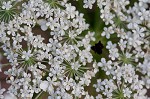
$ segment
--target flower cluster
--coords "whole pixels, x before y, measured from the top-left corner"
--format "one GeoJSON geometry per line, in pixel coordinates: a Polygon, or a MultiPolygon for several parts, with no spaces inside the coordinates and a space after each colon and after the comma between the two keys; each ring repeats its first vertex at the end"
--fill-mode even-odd
{"type": "MultiPolygon", "coordinates": [[[[105,25],[103,31],[100,36],[107,39],[106,45],[101,45],[105,48],[108,55],[102,55],[103,58],[97,61],[91,52],[91,42],[96,41],[94,32],[89,32],[89,24],[87,24],[83,14],[76,10],[76,7],[69,3],[69,0],[29,0],[27,1],[17,0],[0,1],[0,18],[1,22],[0,27],[0,46],[4,53],[3,55],[7,58],[9,64],[0,64],[0,69],[8,65],[12,66],[8,70],[4,72],[8,77],[6,82],[10,84],[6,94],[8,94],[16,99],[16,98],[27,99],[38,99],[42,93],[48,93],[48,99],[80,99],[78,98],[90,99],[148,99],[148,96],[146,96],[147,90],[150,86],[150,15],[149,0],[139,0],[132,6],[130,6],[130,0],[83,0],[83,7],[92,9],[94,3],[99,8],[100,14],[100,18],[104,21],[105,25]],[[92,91],[95,91],[95,95],[91,94],[91,90],[87,90],[88,85],[93,87],[92,91]],[[95,74],[101,74],[103,71],[105,78],[98,78],[95,74]],[[93,85],[92,79],[96,76],[97,83],[93,85]]],[[[0,98],[8,99],[8,95],[3,95],[5,89],[0,89],[0,98]]],[[[95,49],[99,51],[103,49],[95,49]]]]}
{"type": "MultiPolygon", "coordinates": [[[[75,7],[68,3],[62,1],[57,3],[64,8],[62,9],[56,6],[52,6],[47,2],[40,0],[30,0],[26,3],[22,3],[22,12],[12,20],[8,23],[1,23],[1,36],[0,34],[1,39],[2,47],[4,54],[7,58],[9,62],[12,67],[4,73],[10,77],[6,82],[11,84],[8,90],[11,93],[15,95],[24,99],[31,98],[33,97],[35,93],[39,93],[43,91],[48,92],[50,96],[49,97],[50,99],[55,97],[62,97],[63,99],[67,99],[64,97],[68,97],[68,99],[76,97],[81,97],[87,93],[83,88],[91,83],[91,78],[94,77],[98,70],[97,67],[89,65],[87,64],[93,63],[93,57],[90,51],[91,47],[90,42],[95,40],[93,32],[89,32],[83,37],[83,32],[88,29],[89,25],[85,23],[85,19],[83,18],[83,14],[81,14],[77,11],[75,7]],[[44,35],[48,36],[48,40],[41,36],[37,30],[36,32],[36,26],[44,35]]],[[[10,6],[9,2],[7,2],[10,6]]]]}
{"type": "MultiPolygon", "coordinates": [[[[102,79],[97,80],[97,84],[94,85],[95,89],[96,87],[96,92],[102,93],[97,96],[98,99],[105,98],[112,99],[110,98],[120,99],[124,98],[143,99],[147,99],[146,92],[146,88],[150,87],[149,77],[150,55],[149,51],[150,47],[150,30],[149,32],[150,26],[150,20],[149,22],[150,14],[149,4],[150,2],[147,0],[139,0],[139,2],[134,4],[134,6],[132,7],[127,8],[126,5],[128,5],[130,1],[126,0],[111,0],[113,1],[107,0],[97,0],[97,4],[100,9],[101,17],[107,26],[104,29],[104,30],[101,35],[106,37],[106,38],[111,40],[111,36],[117,35],[116,40],[118,41],[108,41],[106,48],[109,52],[109,56],[108,54],[109,59],[102,58],[98,65],[105,73],[108,77],[107,79],[101,80],[102,79]]],[[[90,4],[85,3],[86,7],[87,7],[91,8],[90,4]]],[[[89,3],[92,4],[94,3],[89,3]]]]}
{"type": "Polygon", "coordinates": [[[97,3],[97,5],[100,9],[100,14],[101,12],[100,18],[104,20],[102,21],[104,21],[106,25],[111,24],[113,25],[114,24],[114,20],[118,19],[117,20],[125,21],[127,18],[125,12],[127,11],[126,6],[131,2],[128,0],[83,0],[84,4],[83,8],[84,7],[85,8],[89,8],[91,9],[94,3],[97,3]]]}

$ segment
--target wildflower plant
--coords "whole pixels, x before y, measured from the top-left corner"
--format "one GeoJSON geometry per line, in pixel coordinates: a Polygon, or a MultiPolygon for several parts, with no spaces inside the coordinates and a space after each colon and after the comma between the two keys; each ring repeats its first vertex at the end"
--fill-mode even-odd
{"type": "Polygon", "coordinates": [[[0,70],[7,75],[6,82],[11,85],[6,89],[0,89],[0,98],[8,99],[43,99],[44,95],[49,99],[148,99],[148,90],[150,86],[150,75],[149,71],[150,61],[150,12],[149,6],[150,2],[149,0],[139,0],[132,2],[128,0],[83,0],[83,2],[76,0],[73,1],[69,0],[30,0],[26,1],[18,0],[8,0],[6,1],[1,1],[0,6],[0,43],[2,56],[8,60],[8,63],[4,64],[0,64],[0,70]],[[91,24],[88,24],[85,17],[86,13],[81,13],[76,6],[72,6],[79,1],[82,5],[82,9],[86,10],[93,9],[93,7],[98,7],[100,15],[97,20],[101,19],[105,26],[98,27],[104,29],[101,33],[91,29],[91,24]],[[4,71],[2,69],[8,66],[8,70],[4,71]],[[106,41],[95,36],[98,35],[106,41]]]}

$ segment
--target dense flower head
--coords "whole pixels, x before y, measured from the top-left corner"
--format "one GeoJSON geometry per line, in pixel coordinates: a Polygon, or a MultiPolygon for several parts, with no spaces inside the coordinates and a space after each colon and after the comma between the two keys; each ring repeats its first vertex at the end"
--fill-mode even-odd
{"type": "Polygon", "coordinates": [[[45,2],[41,0],[31,0],[26,3],[22,3],[22,12],[11,21],[7,24],[3,23],[0,24],[5,28],[1,28],[2,33],[1,37],[3,45],[4,55],[6,56],[12,67],[4,73],[10,76],[7,82],[11,84],[8,91],[13,94],[24,99],[33,97],[34,93],[38,93],[41,91],[45,91],[49,93],[51,98],[58,89],[62,89],[59,91],[62,91],[60,96],[64,98],[68,96],[73,97],[81,97],[85,94],[84,86],[88,86],[91,82],[91,78],[95,76],[95,73],[99,70],[94,70],[98,68],[92,66],[88,66],[88,64],[94,62],[93,57],[90,51],[91,47],[90,42],[95,40],[94,33],[88,32],[84,37],[82,34],[83,31],[87,30],[89,25],[85,23],[85,19],[83,18],[83,14],[81,14],[77,11],[76,11],[75,7],[68,3],[63,5],[63,1],[59,3],[64,9],[58,7],[54,7],[45,2]],[[36,26],[41,28],[42,32],[49,37],[47,42],[44,42],[45,38],[38,34],[33,30],[36,26]],[[61,94],[65,92],[67,94],[61,94]]]}
{"type": "MultiPolygon", "coordinates": [[[[91,50],[92,47],[91,42],[98,41],[95,38],[95,32],[90,32],[89,30],[90,26],[86,22],[84,18],[84,14],[79,12],[76,7],[71,4],[68,0],[30,0],[26,1],[18,0],[9,0],[0,2],[0,44],[3,54],[3,56],[7,58],[8,64],[0,64],[0,72],[5,66],[9,65],[11,66],[8,70],[4,72],[8,77],[6,82],[10,84],[10,86],[4,96],[5,89],[0,89],[0,98],[6,99],[8,95],[7,94],[11,95],[16,98],[26,99],[39,98],[40,95],[45,92],[48,94],[48,99],[80,99],[78,98],[90,99],[148,99],[147,91],[150,87],[150,15],[149,0],[139,0],[132,6],[130,6],[130,0],[83,0],[83,7],[92,9],[93,5],[99,7],[100,17],[104,23],[104,27],[100,37],[106,39],[106,44],[102,45],[101,49],[96,49],[102,51],[102,59],[96,60],[91,50]],[[104,71],[104,79],[95,75],[100,74],[104,71]],[[96,76],[96,82],[93,85],[92,79],[96,76]],[[92,86],[93,89],[89,90],[87,87],[92,86]],[[5,20],[4,15],[8,15],[5,20]],[[95,92],[93,96],[91,90],[95,92]],[[104,54],[102,50],[104,46],[104,54]],[[18,6],[19,2],[22,5],[18,6]]],[[[0,55],[0,60],[2,59],[0,55]]]]}
{"type": "Polygon", "coordinates": [[[111,39],[111,37],[115,32],[117,35],[116,39],[117,38],[121,39],[116,43],[116,42],[108,41],[107,44],[106,49],[108,49],[109,53],[108,57],[110,58],[107,62],[105,58],[102,58],[98,65],[101,69],[105,71],[105,72],[108,77],[108,79],[101,80],[101,79],[97,80],[97,84],[93,85],[96,89],[96,91],[101,93],[102,95],[97,94],[99,95],[96,97],[101,97],[110,99],[113,98],[121,99],[122,98],[130,98],[147,99],[146,95],[145,97],[146,91],[145,86],[146,84],[146,88],[149,88],[149,68],[150,64],[149,49],[150,43],[149,36],[150,38],[149,25],[149,16],[150,12],[148,7],[149,1],[140,0],[139,2],[134,4],[134,6],[127,9],[125,6],[130,3],[128,2],[130,1],[125,1],[124,0],[116,2],[118,1],[116,0],[112,1],[113,4],[110,3],[109,0],[97,0],[98,7],[100,8],[101,17],[105,23],[109,27],[105,27],[102,36],[104,36],[108,39],[111,39]],[[120,3],[124,2],[124,4],[120,3]],[[140,71],[140,76],[139,74],[140,71]]]}
{"type": "Polygon", "coordinates": [[[110,99],[113,98],[121,99],[122,98],[131,98],[146,99],[148,98],[144,95],[146,94],[146,89],[144,89],[144,88],[146,84],[146,88],[149,88],[149,74],[150,58],[149,54],[150,38],[149,40],[150,34],[149,30],[150,28],[149,22],[150,13],[149,4],[149,0],[139,0],[139,3],[135,2],[133,7],[125,7],[131,3],[127,0],[91,0],[93,1],[88,0],[84,0],[84,7],[86,8],[90,8],[91,10],[93,3],[98,2],[96,3],[100,9],[100,17],[105,23],[106,27],[104,27],[104,30],[101,35],[106,37],[107,39],[111,40],[111,38],[114,34],[118,34],[117,35],[116,39],[120,38],[120,40],[116,42],[108,41],[107,44],[106,49],[108,49],[109,53],[108,57],[110,58],[108,61],[104,58],[102,58],[98,65],[102,70],[104,70],[108,78],[103,80],[99,79],[95,85],[96,91],[102,93],[95,97],[99,99],[103,98],[101,97],[110,99]],[[140,71],[140,76],[139,74],[140,71]]]}

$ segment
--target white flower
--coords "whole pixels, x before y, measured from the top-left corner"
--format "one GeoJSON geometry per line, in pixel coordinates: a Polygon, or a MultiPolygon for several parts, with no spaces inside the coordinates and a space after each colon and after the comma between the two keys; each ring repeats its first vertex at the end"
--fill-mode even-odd
{"type": "Polygon", "coordinates": [[[43,19],[40,19],[40,21],[39,19],[37,23],[42,27],[40,28],[44,31],[46,31],[48,29],[47,24],[46,26],[47,21],[43,19]]]}
{"type": "Polygon", "coordinates": [[[84,89],[80,84],[76,84],[78,85],[74,85],[73,88],[72,94],[76,95],[74,96],[77,97],[81,98],[81,96],[85,94],[84,89]]]}
{"type": "Polygon", "coordinates": [[[40,87],[43,91],[47,91],[49,85],[48,81],[43,81],[40,83],[40,87]]]}
{"type": "Polygon", "coordinates": [[[68,14],[67,18],[70,19],[70,18],[74,18],[75,16],[75,12],[76,14],[75,9],[77,9],[73,6],[70,5],[72,4],[68,4],[64,5],[66,6],[66,11],[68,14]]]}
{"type": "Polygon", "coordinates": [[[29,60],[30,56],[31,58],[33,54],[31,54],[31,50],[27,51],[29,52],[23,51],[22,54],[22,58],[26,60],[26,61],[29,60]]]}
{"type": "Polygon", "coordinates": [[[110,40],[107,44],[106,48],[109,49],[109,54],[110,52],[109,57],[113,60],[114,60],[119,57],[118,49],[116,47],[117,45],[116,44],[112,44],[112,42],[110,40]]]}
{"type": "Polygon", "coordinates": [[[2,6],[3,4],[2,9],[10,10],[10,9],[12,6],[11,1],[7,1],[9,2],[3,2],[2,6]]]}
{"type": "Polygon", "coordinates": [[[65,81],[62,82],[64,83],[62,83],[67,91],[71,89],[72,86],[73,88],[74,83],[73,85],[74,81],[71,77],[69,80],[68,76],[65,81]]]}
{"type": "Polygon", "coordinates": [[[109,39],[111,34],[115,33],[114,32],[113,27],[107,27],[109,28],[104,27],[104,30],[102,34],[100,35],[105,36],[106,36],[107,39],[109,39]]]}
{"type": "Polygon", "coordinates": [[[92,9],[93,4],[97,1],[95,0],[85,0],[83,1],[84,3],[83,7],[85,8],[89,8],[92,9]]]}
{"type": "Polygon", "coordinates": [[[123,88],[124,97],[126,97],[130,98],[132,96],[129,96],[133,93],[132,92],[129,88],[125,88],[124,90],[123,88]]]}

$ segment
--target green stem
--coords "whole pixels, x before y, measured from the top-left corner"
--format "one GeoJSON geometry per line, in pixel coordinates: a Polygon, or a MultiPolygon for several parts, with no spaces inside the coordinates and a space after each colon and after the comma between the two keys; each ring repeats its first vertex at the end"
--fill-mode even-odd
{"type": "Polygon", "coordinates": [[[41,95],[43,92],[42,90],[35,98],[36,99],[38,99],[41,95]]]}

